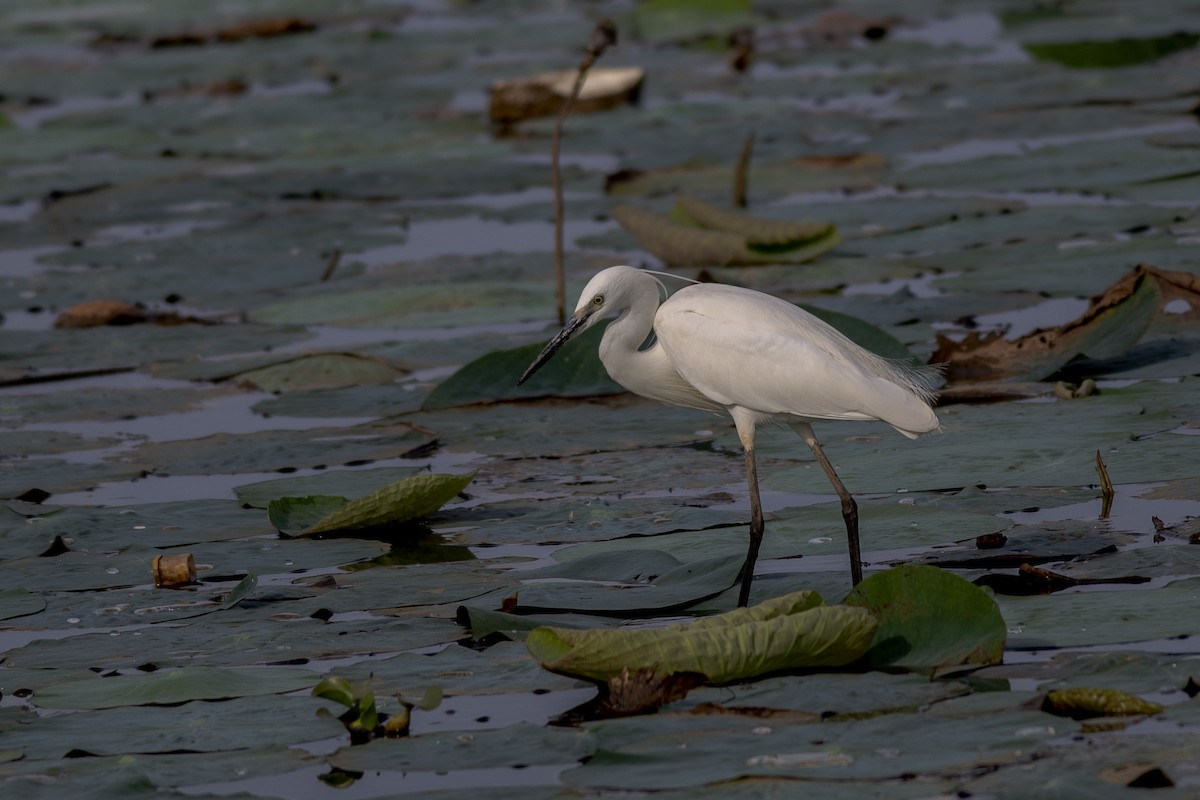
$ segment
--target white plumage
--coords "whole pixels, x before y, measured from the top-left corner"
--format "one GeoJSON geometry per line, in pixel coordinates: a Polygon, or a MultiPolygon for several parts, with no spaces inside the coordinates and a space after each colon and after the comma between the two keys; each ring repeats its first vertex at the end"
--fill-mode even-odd
{"type": "Polygon", "coordinates": [[[521,377],[522,383],[571,338],[602,319],[616,316],[602,338],[598,355],[613,379],[634,393],[666,404],[731,413],[744,449],[752,510],[750,549],[742,577],[741,606],[747,602],[763,526],[753,451],[755,427],[765,422],[787,423],[809,444],[841,498],[850,543],[852,579],[856,584],[861,578],[856,505],[830,465],[810,427],[811,420],[882,420],[910,439],[940,427],[931,406],[938,370],[879,357],[859,346],[831,326],[794,305],[762,292],[718,284],[691,284],[668,296],[661,282],[651,274],[628,266],[613,266],[598,273],[584,289],[573,316],[521,377]]]}

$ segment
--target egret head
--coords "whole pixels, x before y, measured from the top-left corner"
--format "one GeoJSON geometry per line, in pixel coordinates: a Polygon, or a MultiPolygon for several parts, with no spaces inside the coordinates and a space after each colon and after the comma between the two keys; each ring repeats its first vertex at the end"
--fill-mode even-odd
{"type": "Polygon", "coordinates": [[[641,270],[628,266],[621,265],[607,268],[596,274],[583,290],[574,312],[560,332],[547,344],[519,379],[518,386],[523,383],[555,355],[562,346],[601,320],[614,316],[628,308],[636,294],[656,285],[655,291],[662,287],[659,281],[641,270]]]}

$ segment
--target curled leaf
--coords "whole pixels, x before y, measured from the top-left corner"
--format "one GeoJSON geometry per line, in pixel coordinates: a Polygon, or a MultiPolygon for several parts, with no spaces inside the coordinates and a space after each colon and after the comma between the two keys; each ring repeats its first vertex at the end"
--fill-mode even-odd
{"type": "Polygon", "coordinates": [[[605,682],[624,673],[648,670],[661,675],[696,673],[712,683],[725,683],[781,670],[843,666],[860,658],[870,645],[877,624],[872,613],[864,609],[845,606],[825,607],[816,592],[805,590],[742,609],[688,623],[657,628],[584,630],[546,627],[533,631],[525,641],[530,651],[546,669],[605,682]]]}
{"type": "Polygon", "coordinates": [[[930,361],[946,364],[946,376],[952,381],[1037,380],[1045,379],[1079,357],[1103,361],[1124,355],[1142,340],[1168,302],[1182,299],[1192,308],[1200,307],[1200,279],[1188,273],[1163,271],[1147,265],[1139,265],[1114,284],[1100,297],[1094,299],[1086,312],[1075,320],[1051,329],[1038,330],[1013,340],[1006,339],[999,333],[980,334],[974,331],[957,343],[939,334],[937,349],[930,361]]]}
{"type": "Polygon", "coordinates": [[[358,530],[387,525],[399,524],[429,517],[465,488],[474,477],[474,473],[459,475],[433,474],[417,475],[395,482],[362,497],[347,502],[343,499],[318,496],[302,498],[283,498],[270,502],[269,513],[272,523],[285,532],[294,532],[296,519],[310,521],[315,508],[324,514],[301,529],[300,536],[347,530],[358,530]]]}
{"type": "Polygon", "coordinates": [[[311,692],[312,696],[330,700],[348,707],[352,706],[355,701],[353,690],[348,680],[340,676],[334,675],[324,679],[314,686],[311,692]]]}
{"type": "Polygon", "coordinates": [[[836,228],[828,223],[809,221],[787,221],[755,218],[740,212],[718,208],[681,194],[669,218],[628,204],[613,209],[613,217],[649,251],[671,266],[764,264],[771,263],[800,263],[812,260],[835,247],[840,241],[836,228]]]}

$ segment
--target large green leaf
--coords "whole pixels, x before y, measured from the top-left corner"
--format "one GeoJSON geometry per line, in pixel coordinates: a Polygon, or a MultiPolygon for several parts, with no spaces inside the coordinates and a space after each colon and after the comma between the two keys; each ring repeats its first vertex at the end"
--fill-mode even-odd
{"type": "Polygon", "coordinates": [[[306,523],[299,531],[303,536],[346,530],[357,530],[404,523],[427,518],[460,493],[474,477],[474,473],[460,475],[424,474],[403,479],[352,501],[329,497],[283,498],[271,501],[268,511],[273,521],[286,533],[306,523]]]}
{"type": "Polygon", "coordinates": [[[1166,35],[1142,38],[1125,38],[1109,40],[1033,43],[1024,44],[1024,48],[1038,60],[1055,62],[1071,68],[1096,69],[1126,67],[1156,60],[1177,51],[1192,48],[1200,39],[1200,34],[1185,32],[1178,32],[1166,35]]]}
{"type": "Polygon", "coordinates": [[[291,668],[242,668],[185,667],[143,674],[111,676],[53,685],[37,693],[33,701],[43,708],[66,709],[96,709],[143,705],[168,705],[197,700],[212,700],[289,692],[312,686],[318,679],[317,673],[291,668]]]}
{"type": "Polygon", "coordinates": [[[845,606],[825,607],[817,593],[804,590],[748,608],[688,623],[656,628],[612,630],[585,630],[547,627],[534,630],[525,641],[531,652],[547,669],[597,680],[606,680],[628,671],[648,670],[661,675],[696,673],[713,683],[725,683],[785,669],[804,669],[840,666],[857,660],[869,649],[877,624],[872,613],[864,609],[845,606]]]}
{"type": "Polygon", "coordinates": [[[436,409],[459,405],[548,396],[579,397],[617,394],[625,390],[610,378],[598,357],[597,351],[605,326],[597,325],[566,345],[522,386],[517,387],[517,381],[526,368],[531,364],[543,347],[540,343],[488,353],[465,365],[436,387],[424,401],[423,409],[436,409]]]}
{"type": "Polygon", "coordinates": [[[845,600],[846,604],[866,608],[878,618],[878,629],[867,657],[870,664],[879,667],[900,667],[914,671],[933,672],[946,668],[967,665],[986,665],[1000,663],[1004,649],[1006,627],[994,600],[987,592],[954,574],[932,567],[920,565],[904,565],[871,576],[858,585],[845,600]]]}

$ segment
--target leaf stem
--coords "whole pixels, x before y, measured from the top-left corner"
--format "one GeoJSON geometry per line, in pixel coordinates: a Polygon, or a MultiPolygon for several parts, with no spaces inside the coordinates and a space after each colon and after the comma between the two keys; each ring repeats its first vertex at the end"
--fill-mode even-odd
{"type": "Polygon", "coordinates": [[[554,244],[554,257],[556,284],[556,301],[559,326],[565,324],[565,279],[563,233],[564,219],[564,209],[560,163],[561,139],[563,126],[575,103],[585,81],[587,72],[609,46],[616,43],[617,33],[615,25],[607,19],[600,19],[589,37],[587,51],[579,66],[572,89],[566,100],[560,108],[556,117],[552,140],[551,165],[555,215],[554,244]]]}

